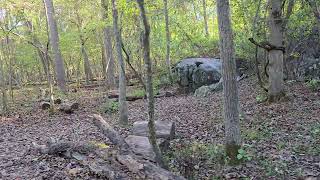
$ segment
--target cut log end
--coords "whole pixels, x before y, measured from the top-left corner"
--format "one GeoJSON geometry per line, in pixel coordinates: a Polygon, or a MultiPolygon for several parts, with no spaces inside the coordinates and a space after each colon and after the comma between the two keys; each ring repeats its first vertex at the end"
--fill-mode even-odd
{"type": "Polygon", "coordinates": [[[41,106],[40,104],[42,110],[46,110],[50,109],[51,106],[49,102],[41,102],[41,106]]]}

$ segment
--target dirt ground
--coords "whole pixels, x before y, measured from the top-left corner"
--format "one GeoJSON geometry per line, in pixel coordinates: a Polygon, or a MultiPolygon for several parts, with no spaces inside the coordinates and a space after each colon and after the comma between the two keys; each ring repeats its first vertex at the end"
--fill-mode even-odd
{"type": "MultiPolygon", "coordinates": [[[[313,92],[306,87],[304,83],[296,82],[287,82],[287,89],[289,100],[275,104],[257,103],[258,87],[251,77],[240,82],[239,88],[241,116],[241,134],[249,159],[236,167],[211,165],[200,158],[194,173],[196,179],[295,179],[309,177],[320,177],[320,93],[313,92]]],[[[41,110],[35,98],[31,98],[23,93],[17,94],[18,99],[11,111],[13,112],[10,116],[1,118],[0,123],[0,179],[100,179],[93,175],[88,168],[71,159],[40,154],[32,146],[33,141],[42,145],[51,138],[77,142],[93,142],[109,144],[110,142],[98,130],[92,123],[91,114],[96,113],[101,113],[101,108],[107,99],[105,95],[94,88],[89,89],[83,89],[72,96],[80,103],[80,109],[71,115],[58,112],[51,116],[47,111],[41,110]]],[[[195,143],[207,145],[211,144],[216,145],[223,144],[224,138],[224,128],[222,116],[222,92],[216,92],[205,98],[197,98],[191,95],[179,94],[173,97],[156,98],[156,120],[168,120],[176,122],[177,139],[171,144],[174,150],[182,144],[195,143]]],[[[135,121],[147,120],[147,109],[146,100],[129,101],[129,116],[130,126],[135,121]]],[[[117,124],[117,113],[113,114],[104,113],[101,115],[124,136],[130,134],[130,127],[122,128],[117,124]]],[[[173,158],[170,162],[173,171],[179,172],[180,163],[173,158]]],[[[129,172],[127,179],[140,179],[129,172]]],[[[114,168],[127,172],[122,166],[114,168]]],[[[183,171],[179,174],[185,175],[183,171]]]]}

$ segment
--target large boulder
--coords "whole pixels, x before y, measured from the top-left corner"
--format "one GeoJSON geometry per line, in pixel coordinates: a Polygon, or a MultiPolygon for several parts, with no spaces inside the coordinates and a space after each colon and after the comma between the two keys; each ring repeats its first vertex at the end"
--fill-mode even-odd
{"type": "MultiPolygon", "coordinates": [[[[156,132],[156,136],[157,138],[174,139],[175,133],[175,123],[167,121],[156,121],[155,124],[156,132]]],[[[149,134],[148,121],[138,121],[133,123],[133,128],[132,133],[133,131],[133,135],[140,136],[145,136],[145,137],[149,136],[149,134]]]]}
{"type": "Polygon", "coordinates": [[[309,78],[320,78],[320,58],[306,58],[302,64],[300,66],[300,72],[304,77],[309,78]]]}
{"type": "Polygon", "coordinates": [[[287,61],[285,72],[285,76],[289,79],[305,80],[308,79],[316,79],[320,78],[320,58],[310,57],[304,57],[294,58],[290,57],[287,61]]]}
{"type": "Polygon", "coordinates": [[[199,97],[207,97],[210,92],[221,91],[223,89],[222,78],[218,83],[212,84],[208,86],[203,86],[199,88],[195,91],[194,96],[199,97]]]}
{"type": "MultiPolygon", "coordinates": [[[[150,160],[155,160],[155,155],[151,145],[148,137],[141,136],[129,135],[126,139],[125,137],[125,142],[127,143],[134,153],[143,157],[150,160]]],[[[169,146],[168,141],[164,139],[160,138],[158,139],[157,140],[157,144],[158,144],[161,151],[164,152],[168,150],[169,146]]]]}
{"type": "Polygon", "coordinates": [[[188,88],[188,89],[193,91],[202,86],[207,85],[213,84],[219,82],[219,81],[221,77],[221,68],[222,64],[220,60],[221,59],[209,58],[186,58],[188,59],[184,59],[177,64],[176,63],[175,69],[175,73],[177,76],[177,81],[180,86],[188,88]]]}

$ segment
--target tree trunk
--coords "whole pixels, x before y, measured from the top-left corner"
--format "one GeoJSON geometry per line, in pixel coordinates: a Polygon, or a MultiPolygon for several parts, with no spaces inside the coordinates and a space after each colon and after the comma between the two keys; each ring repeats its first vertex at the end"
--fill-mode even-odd
{"type": "Polygon", "coordinates": [[[154,112],[154,98],[152,82],[152,64],[150,56],[150,42],[149,38],[150,34],[150,27],[147,20],[146,13],[144,7],[144,0],[137,0],[140,10],[140,14],[142,22],[144,27],[143,40],[144,59],[146,71],[146,90],[148,102],[148,116],[149,120],[148,124],[149,132],[149,139],[150,143],[152,146],[155,153],[156,158],[155,156],[156,161],[161,167],[165,167],[165,164],[159,147],[157,143],[155,127],[154,112]]]}
{"type": "Polygon", "coordinates": [[[125,67],[125,63],[123,59],[122,53],[121,40],[121,36],[118,25],[118,12],[116,6],[115,0],[112,0],[113,22],[114,30],[116,41],[116,46],[119,64],[119,107],[120,119],[120,123],[124,125],[128,124],[128,111],[126,99],[126,84],[125,67]]]}
{"type": "MultiPolygon", "coordinates": [[[[108,27],[105,27],[103,32],[104,34],[103,45],[104,43],[104,55],[105,59],[102,60],[106,63],[106,66],[104,70],[104,74],[107,80],[107,82],[110,87],[114,87],[115,85],[115,76],[114,67],[115,69],[114,63],[114,59],[112,45],[112,30],[110,26],[106,26],[108,27]]],[[[102,12],[102,17],[103,21],[107,21],[108,19],[108,15],[107,17],[108,11],[108,5],[106,2],[106,0],[101,0],[102,12]]]]}
{"type": "Polygon", "coordinates": [[[92,71],[90,67],[90,64],[87,52],[86,51],[83,38],[81,37],[80,36],[81,44],[81,52],[83,56],[84,64],[84,68],[86,79],[86,84],[90,84],[90,81],[94,80],[93,79],[93,75],[92,71]]]}
{"type": "MultiPolygon", "coordinates": [[[[4,58],[5,58],[4,55],[4,48],[3,50],[2,48],[2,53],[0,55],[0,81],[1,91],[2,107],[2,115],[7,115],[9,110],[8,109],[7,91],[6,84],[6,80],[3,66],[4,58]]],[[[3,48],[3,46],[1,47],[3,48]]]]}
{"type": "Polygon", "coordinates": [[[237,157],[238,151],[241,145],[240,129],[239,120],[239,110],[238,93],[236,77],[236,66],[234,54],[233,34],[231,25],[230,14],[229,0],[217,0],[217,7],[218,19],[220,42],[220,50],[221,58],[223,63],[222,65],[224,102],[224,109],[225,131],[225,142],[226,154],[230,157],[232,165],[237,162],[237,157]]]}
{"type": "MultiPolygon", "coordinates": [[[[270,84],[269,91],[269,102],[274,102],[279,101],[282,96],[284,96],[283,63],[283,51],[274,49],[274,50],[269,51],[268,55],[269,59],[269,80],[270,84]]],[[[278,47],[283,47],[284,40],[283,36],[282,11],[281,7],[282,3],[282,0],[270,0],[271,3],[269,9],[269,16],[270,20],[269,24],[270,34],[270,43],[275,46],[278,47]]]]}
{"type": "Polygon", "coordinates": [[[55,59],[55,71],[58,85],[61,91],[66,92],[66,88],[65,71],[64,65],[62,57],[59,46],[59,39],[58,30],[54,16],[54,9],[52,0],[43,0],[45,5],[47,18],[49,28],[50,32],[50,43],[52,47],[55,59]]]}
{"type": "Polygon", "coordinates": [[[210,36],[209,35],[208,26],[207,14],[206,7],[206,0],[202,0],[203,5],[203,9],[204,23],[206,37],[210,36]]]}
{"type": "Polygon", "coordinates": [[[41,64],[42,64],[45,75],[47,78],[48,73],[46,65],[48,63],[44,61],[46,61],[45,55],[41,47],[43,47],[39,40],[35,34],[32,34],[35,32],[33,32],[34,30],[33,25],[29,20],[28,22],[27,20],[26,25],[28,29],[28,35],[29,33],[32,38],[32,41],[34,44],[37,51],[37,53],[41,62],[41,64]]]}
{"type": "Polygon", "coordinates": [[[195,21],[197,21],[197,11],[196,4],[195,0],[192,0],[193,11],[194,15],[195,21]]]}
{"type": "Polygon", "coordinates": [[[171,66],[170,53],[170,42],[171,38],[170,37],[169,20],[168,9],[168,5],[167,0],[164,0],[164,9],[165,19],[166,35],[166,62],[168,70],[168,75],[170,82],[173,82],[171,66]]]}

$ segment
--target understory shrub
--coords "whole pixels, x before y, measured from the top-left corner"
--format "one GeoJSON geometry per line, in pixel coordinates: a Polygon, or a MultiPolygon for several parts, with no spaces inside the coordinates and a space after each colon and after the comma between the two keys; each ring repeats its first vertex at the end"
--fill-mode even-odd
{"type": "MultiPolygon", "coordinates": [[[[167,162],[170,166],[171,170],[179,172],[188,179],[197,179],[201,178],[200,176],[201,172],[205,173],[209,169],[215,170],[217,172],[222,172],[222,169],[229,164],[229,159],[225,153],[224,145],[220,144],[207,144],[195,142],[190,143],[175,145],[175,147],[172,147],[170,151],[165,154],[165,158],[167,162]]],[[[244,144],[238,152],[237,157],[240,163],[252,160],[253,156],[253,150],[252,145],[244,144]]],[[[215,178],[220,177],[219,173],[215,175],[215,178]]]]}
{"type": "Polygon", "coordinates": [[[107,101],[106,103],[102,104],[101,109],[102,112],[104,113],[108,113],[110,114],[118,112],[119,108],[119,102],[117,101],[107,101]]]}
{"type": "Polygon", "coordinates": [[[320,80],[316,79],[311,79],[306,82],[307,87],[313,91],[319,91],[320,89],[320,80]]]}

